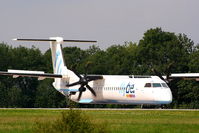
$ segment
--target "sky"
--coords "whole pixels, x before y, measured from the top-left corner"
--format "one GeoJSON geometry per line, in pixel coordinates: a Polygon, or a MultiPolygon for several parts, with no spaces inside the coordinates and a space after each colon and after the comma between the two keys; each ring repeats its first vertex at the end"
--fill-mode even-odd
{"type": "MultiPolygon", "coordinates": [[[[34,45],[44,52],[50,47],[47,42],[32,43],[28,42],[15,42],[10,39],[15,38],[47,38],[56,36],[60,36],[66,39],[98,40],[97,44],[102,50],[114,44],[124,44],[125,41],[139,42],[140,39],[142,39],[144,32],[151,28],[160,27],[165,31],[185,34],[197,44],[199,43],[199,0],[55,0],[0,0],[0,42],[5,42],[13,46],[17,46],[21,45],[29,47],[34,45]]],[[[84,43],[80,44],[66,44],[63,46],[77,46],[84,49],[89,47],[90,45],[84,43]]]]}

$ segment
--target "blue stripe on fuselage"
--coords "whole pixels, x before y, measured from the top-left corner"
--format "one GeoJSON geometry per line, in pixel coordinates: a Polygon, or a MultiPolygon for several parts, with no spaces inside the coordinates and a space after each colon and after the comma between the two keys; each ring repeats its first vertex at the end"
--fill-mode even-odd
{"type": "Polygon", "coordinates": [[[60,89],[60,91],[71,92],[69,91],[74,92],[78,92],[80,90],[78,89],[60,89]]]}
{"type": "Polygon", "coordinates": [[[78,102],[81,103],[90,103],[94,100],[92,99],[82,99],[78,102]]]}

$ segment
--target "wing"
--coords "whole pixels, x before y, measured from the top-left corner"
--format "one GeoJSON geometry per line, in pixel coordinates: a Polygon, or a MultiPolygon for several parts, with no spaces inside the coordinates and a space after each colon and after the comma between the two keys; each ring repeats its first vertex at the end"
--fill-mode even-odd
{"type": "Polygon", "coordinates": [[[189,80],[194,80],[199,81],[199,73],[173,73],[175,74],[171,74],[169,77],[169,79],[182,78],[180,79],[189,80]]]}
{"type": "Polygon", "coordinates": [[[36,77],[39,79],[37,80],[42,80],[46,78],[63,78],[63,75],[57,74],[45,73],[42,71],[35,71],[19,70],[8,70],[8,72],[0,71],[0,75],[6,75],[13,76],[13,78],[22,77],[36,77]]]}
{"type": "MultiPolygon", "coordinates": [[[[37,80],[42,80],[48,78],[66,78],[68,77],[60,74],[57,74],[45,73],[42,71],[36,71],[20,70],[8,70],[8,72],[2,71],[0,71],[0,75],[4,75],[13,76],[13,78],[22,77],[35,77],[39,79],[37,80]]],[[[103,76],[101,75],[89,75],[87,76],[89,81],[93,80],[102,79],[103,79],[103,76]]]]}

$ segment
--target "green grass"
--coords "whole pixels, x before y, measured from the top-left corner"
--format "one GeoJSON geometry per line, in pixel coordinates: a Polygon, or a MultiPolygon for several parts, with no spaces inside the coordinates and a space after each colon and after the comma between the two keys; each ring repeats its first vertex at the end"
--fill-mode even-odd
{"type": "MultiPolygon", "coordinates": [[[[199,132],[199,111],[173,111],[151,110],[132,110],[128,111],[114,110],[101,110],[97,111],[89,110],[91,111],[86,110],[82,111],[90,118],[92,122],[98,124],[105,123],[110,130],[115,133],[122,133],[120,132],[129,133],[133,132],[138,133],[194,133],[199,132]]],[[[43,110],[35,109],[31,110],[21,109],[0,109],[0,133],[28,133],[32,132],[36,122],[51,122],[55,121],[59,116],[60,118],[62,110],[43,110]]]]}

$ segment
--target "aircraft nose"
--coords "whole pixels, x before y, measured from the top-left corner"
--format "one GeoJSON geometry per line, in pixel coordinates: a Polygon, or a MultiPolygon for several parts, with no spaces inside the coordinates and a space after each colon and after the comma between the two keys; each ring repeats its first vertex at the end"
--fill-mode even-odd
{"type": "Polygon", "coordinates": [[[166,93],[165,94],[164,98],[160,99],[163,101],[168,102],[165,104],[170,104],[172,101],[172,95],[170,91],[166,93]]]}
{"type": "Polygon", "coordinates": [[[172,94],[170,90],[171,89],[166,89],[168,90],[162,90],[162,91],[157,93],[156,96],[155,100],[159,103],[162,104],[170,104],[172,101],[172,94]]]}

